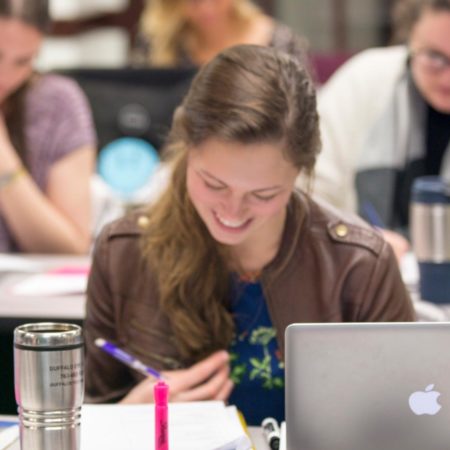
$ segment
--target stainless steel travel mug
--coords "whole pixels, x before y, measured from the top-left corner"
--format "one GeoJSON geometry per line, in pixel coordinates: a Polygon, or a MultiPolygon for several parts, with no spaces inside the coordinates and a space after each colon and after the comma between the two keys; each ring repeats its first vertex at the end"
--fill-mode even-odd
{"type": "Polygon", "coordinates": [[[84,355],[82,330],[78,325],[61,323],[35,323],[18,326],[14,332],[14,361],[15,395],[19,413],[21,450],[78,450],[80,446],[80,432],[81,410],[84,393],[84,355]]]}
{"type": "Polygon", "coordinates": [[[419,264],[420,280],[420,293],[423,300],[439,303],[450,303],[450,186],[441,177],[428,176],[416,178],[412,188],[411,219],[411,233],[413,249],[419,264]]]}

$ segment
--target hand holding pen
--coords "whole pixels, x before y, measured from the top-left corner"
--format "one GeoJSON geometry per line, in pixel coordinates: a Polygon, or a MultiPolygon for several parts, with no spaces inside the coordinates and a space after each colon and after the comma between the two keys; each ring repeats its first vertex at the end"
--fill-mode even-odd
{"type": "Polygon", "coordinates": [[[113,344],[100,338],[95,340],[96,346],[121,362],[147,376],[150,376],[159,380],[155,384],[153,381],[153,395],[155,406],[155,450],[169,450],[168,437],[168,427],[169,423],[168,414],[168,407],[169,387],[162,379],[162,375],[154,369],[146,365],[139,360],[113,344]]]}
{"type": "MultiPolygon", "coordinates": [[[[163,378],[170,387],[170,401],[226,400],[229,396],[234,385],[229,378],[229,354],[225,351],[218,351],[201,361],[186,369],[158,372],[144,365],[139,361],[140,365],[132,361],[137,360],[120,349],[114,355],[109,351],[100,347],[109,354],[125,364],[146,375],[152,375],[139,383],[122,399],[121,403],[152,403],[154,400],[153,388],[155,384],[155,378],[163,378]],[[154,373],[150,373],[148,369],[151,369],[154,373]]],[[[96,339],[96,345],[102,344],[102,340],[96,339]]]]}
{"type": "Polygon", "coordinates": [[[136,370],[144,375],[153,377],[157,379],[161,379],[162,377],[160,373],[154,369],[146,365],[139,360],[110,342],[100,338],[95,340],[95,345],[113,357],[131,368],[136,370]]]}
{"type": "MultiPolygon", "coordinates": [[[[229,396],[233,386],[229,376],[228,354],[224,351],[220,351],[186,369],[167,371],[161,373],[170,388],[170,401],[190,401],[213,400],[226,400],[229,396]]],[[[153,379],[147,379],[136,385],[122,401],[124,403],[144,403],[153,401],[153,387],[154,383],[153,379]]]]}

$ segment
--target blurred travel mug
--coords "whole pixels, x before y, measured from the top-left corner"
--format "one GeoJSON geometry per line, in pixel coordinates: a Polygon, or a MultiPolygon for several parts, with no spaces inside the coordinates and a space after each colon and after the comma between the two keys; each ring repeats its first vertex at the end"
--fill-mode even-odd
{"type": "Polygon", "coordinates": [[[420,280],[420,289],[421,299],[437,303],[450,303],[450,187],[442,178],[434,176],[418,177],[412,187],[410,223],[411,229],[412,246],[419,264],[420,280]]]}
{"type": "Polygon", "coordinates": [[[81,409],[84,393],[84,354],[82,330],[78,325],[61,323],[35,323],[18,326],[14,331],[14,361],[15,395],[19,413],[21,450],[78,450],[80,446],[80,431],[81,409]]]}

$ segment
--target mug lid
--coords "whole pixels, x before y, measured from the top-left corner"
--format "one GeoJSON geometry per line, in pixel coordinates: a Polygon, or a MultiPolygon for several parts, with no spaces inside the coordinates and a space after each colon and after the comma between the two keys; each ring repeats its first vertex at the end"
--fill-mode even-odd
{"type": "Polygon", "coordinates": [[[82,328],[76,324],[64,323],[43,322],[39,323],[31,323],[18,326],[14,331],[14,344],[29,347],[61,347],[82,345],[83,341],[82,328]]]}
{"type": "Polygon", "coordinates": [[[442,178],[438,176],[422,176],[424,177],[419,177],[413,182],[411,197],[412,201],[416,203],[426,203],[428,204],[441,203],[450,204],[450,185],[442,178]]]}

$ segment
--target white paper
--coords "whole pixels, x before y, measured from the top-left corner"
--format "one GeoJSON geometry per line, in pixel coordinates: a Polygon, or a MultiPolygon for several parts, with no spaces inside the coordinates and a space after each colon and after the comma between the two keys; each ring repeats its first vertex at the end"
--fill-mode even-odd
{"type": "Polygon", "coordinates": [[[0,429],[0,450],[6,449],[19,438],[19,426],[17,425],[14,425],[3,428],[0,429]]]}
{"type": "Polygon", "coordinates": [[[27,258],[15,255],[0,253],[0,272],[40,272],[42,269],[42,262],[37,261],[33,261],[27,258]]]}
{"type": "Polygon", "coordinates": [[[80,294],[86,292],[88,275],[86,274],[64,274],[44,273],[29,276],[21,280],[12,286],[11,290],[13,295],[22,296],[48,296],[69,295],[80,294]]]}
{"type": "MultiPolygon", "coordinates": [[[[233,420],[222,402],[193,402],[191,403],[174,403],[169,405],[169,446],[171,450],[247,450],[251,448],[251,444],[237,417],[233,420]]],[[[154,405],[84,405],[82,412],[81,441],[81,450],[97,450],[102,447],[111,450],[146,450],[154,448],[154,405]]]]}

